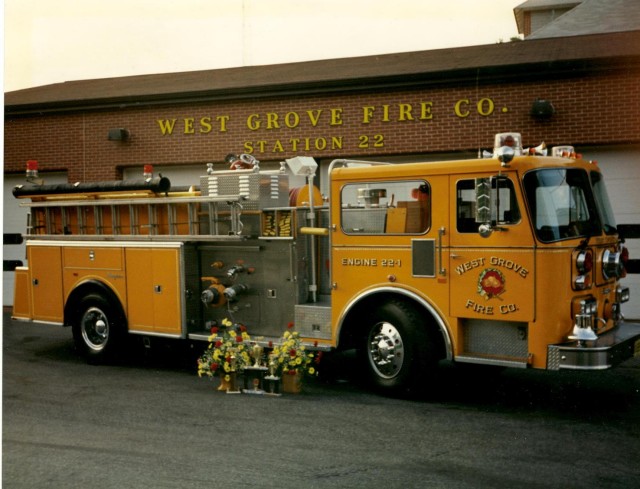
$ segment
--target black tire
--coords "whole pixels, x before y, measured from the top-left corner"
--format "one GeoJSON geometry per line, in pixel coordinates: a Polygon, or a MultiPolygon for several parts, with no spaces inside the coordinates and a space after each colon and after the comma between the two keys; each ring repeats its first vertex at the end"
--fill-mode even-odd
{"type": "Polygon", "coordinates": [[[101,363],[114,358],[115,354],[122,345],[122,341],[125,329],[124,315],[119,305],[97,293],[91,293],[83,297],[78,304],[72,325],[73,335],[76,347],[87,360],[92,363],[101,363]]]}
{"type": "Polygon", "coordinates": [[[423,392],[434,375],[437,364],[437,358],[435,354],[435,344],[430,337],[423,318],[414,306],[399,300],[392,300],[378,306],[367,316],[359,350],[360,356],[369,381],[379,391],[390,394],[398,394],[404,392],[423,392]]]}

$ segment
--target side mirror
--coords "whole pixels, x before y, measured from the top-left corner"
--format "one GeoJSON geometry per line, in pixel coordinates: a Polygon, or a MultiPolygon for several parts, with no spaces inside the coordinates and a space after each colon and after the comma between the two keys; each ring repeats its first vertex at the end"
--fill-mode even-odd
{"type": "Polygon", "coordinates": [[[487,238],[493,233],[494,229],[490,223],[484,223],[479,226],[478,231],[480,236],[484,238],[487,238]]]}

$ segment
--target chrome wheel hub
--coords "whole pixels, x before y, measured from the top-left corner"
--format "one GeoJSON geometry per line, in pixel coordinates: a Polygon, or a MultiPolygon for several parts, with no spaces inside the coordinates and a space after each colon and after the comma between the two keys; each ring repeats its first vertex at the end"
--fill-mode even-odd
{"type": "Polygon", "coordinates": [[[378,375],[385,378],[391,378],[397,375],[403,365],[404,357],[404,345],[399,331],[391,324],[386,321],[375,326],[372,330],[369,336],[368,349],[368,353],[371,364],[378,375]]]}
{"type": "Polygon", "coordinates": [[[103,349],[108,341],[109,329],[108,317],[98,308],[92,307],[85,312],[81,321],[81,328],[82,336],[86,345],[94,351],[99,351],[103,349]]]}

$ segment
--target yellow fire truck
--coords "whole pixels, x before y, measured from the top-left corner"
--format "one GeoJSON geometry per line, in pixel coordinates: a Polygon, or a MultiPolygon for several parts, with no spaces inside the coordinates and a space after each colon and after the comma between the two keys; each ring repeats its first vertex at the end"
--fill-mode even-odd
{"type": "Polygon", "coordinates": [[[439,360],[524,368],[602,370],[640,353],[640,325],[624,322],[620,305],[629,299],[629,290],[619,284],[627,253],[619,237],[599,167],[578,157],[571,147],[555,147],[550,157],[542,147],[524,150],[518,133],[497,134],[493,152],[479,159],[432,163],[389,164],[335,159],[328,169],[329,198],[323,198],[313,182],[318,167],[311,157],[296,157],[283,162],[279,170],[263,170],[251,155],[230,158],[234,169],[214,170],[211,163],[196,187],[174,189],[166,177],[154,177],[148,167],[142,180],[58,185],[43,185],[32,162],[27,172],[32,183],[14,188],[14,194],[30,211],[26,237],[28,267],[17,267],[13,318],[69,326],[78,347],[89,359],[102,359],[119,350],[126,334],[206,342],[212,326],[227,317],[245,325],[250,333],[266,343],[279,337],[292,322],[308,344],[320,349],[357,349],[374,386],[391,391],[428,381],[439,360]],[[305,177],[306,185],[289,188],[290,174],[305,177]]]}

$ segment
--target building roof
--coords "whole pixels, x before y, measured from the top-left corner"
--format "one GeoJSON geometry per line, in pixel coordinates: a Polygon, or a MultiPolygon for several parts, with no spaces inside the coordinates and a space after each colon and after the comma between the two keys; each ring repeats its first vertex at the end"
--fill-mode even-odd
{"type": "Polygon", "coordinates": [[[553,38],[406,53],[236,68],[73,81],[14,91],[5,93],[5,115],[10,115],[119,107],[245,98],[379,89],[386,87],[411,87],[496,79],[502,80],[520,76],[549,76],[550,72],[572,71],[619,63],[640,62],[640,31],[567,37],[561,40],[553,38]]]}
{"type": "Polygon", "coordinates": [[[523,33],[525,30],[525,12],[538,11],[547,11],[555,9],[565,9],[575,7],[585,0],[528,0],[514,8],[514,14],[518,28],[518,32],[523,33]]]}
{"type": "Polygon", "coordinates": [[[553,8],[566,8],[577,5],[581,3],[586,0],[528,0],[515,7],[514,10],[534,10],[543,9],[545,10],[553,8]]]}
{"type": "Polygon", "coordinates": [[[589,34],[601,34],[636,30],[640,29],[640,1],[636,0],[585,0],[568,12],[560,16],[556,20],[537,30],[529,36],[527,40],[557,37],[577,36],[589,34]]]}

